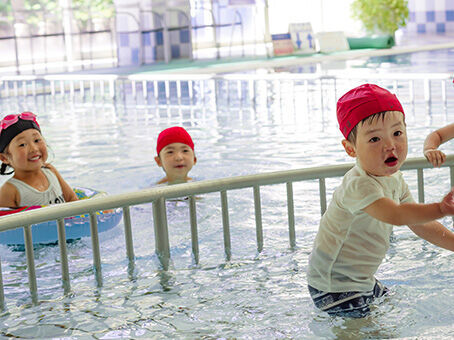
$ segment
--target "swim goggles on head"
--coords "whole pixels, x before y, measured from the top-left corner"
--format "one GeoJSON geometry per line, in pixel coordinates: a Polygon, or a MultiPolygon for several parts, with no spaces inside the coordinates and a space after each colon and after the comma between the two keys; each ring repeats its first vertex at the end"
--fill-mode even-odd
{"type": "Polygon", "coordinates": [[[23,120],[27,120],[35,122],[39,128],[39,125],[36,119],[36,115],[31,112],[23,112],[19,114],[11,114],[4,117],[0,122],[0,134],[3,129],[6,129],[12,125],[18,122],[19,118],[23,120]]]}

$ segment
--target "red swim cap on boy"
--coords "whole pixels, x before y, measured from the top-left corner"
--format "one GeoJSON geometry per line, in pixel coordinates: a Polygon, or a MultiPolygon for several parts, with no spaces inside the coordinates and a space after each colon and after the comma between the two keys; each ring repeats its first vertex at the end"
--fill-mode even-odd
{"type": "Polygon", "coordinates": [[[404,111],[399,101],[396,96],[385,89],[373,84],[363,84],[345,93],[337,102],[337,117],[340,130],[346,139],[347,138],[352,129],[362,120],[376,113],[387,111],[398,111],[404,113],[404,111]]]}
{"type": "Polygon", "coordinates": [[[171,127],[162,131],[159,135],[157,141],[157,150],[158,157],[161,150],[168,145],[174,143],[182,143],[188,145],[194,151],[194,144],[191,137],[185,129],[181,127],[171,127]]]}

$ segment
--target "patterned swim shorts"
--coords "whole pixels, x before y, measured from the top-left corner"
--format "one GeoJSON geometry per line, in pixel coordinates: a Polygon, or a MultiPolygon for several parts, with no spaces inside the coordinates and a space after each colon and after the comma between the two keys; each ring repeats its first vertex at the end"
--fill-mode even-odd
{"type": "Polygon", "coordinates": [[[320,291],[308,285],[309,291],[316,307],[334,316],[341,316],[357,318],[361,318],[367,316],[370,312],[369,304],[375,299],[373,298],[384,296],[389,290],[380,281],[376,280],[376,283],[372,291],[362,292],[348,292],[332,293],[320,291]]]}

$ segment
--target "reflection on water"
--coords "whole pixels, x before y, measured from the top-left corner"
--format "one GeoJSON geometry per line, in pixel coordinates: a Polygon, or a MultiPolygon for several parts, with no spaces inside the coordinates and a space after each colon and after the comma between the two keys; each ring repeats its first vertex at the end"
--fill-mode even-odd
{"type": "MultiPolygon", "coordinates": [[[[184,201],[167,202],[171,259],[169,271],[162,271],[154,250],[153,217],[150,203],[131,208],[135,262],[128,263],[122,224],[100,235],[103,287],[96,287],[90,239],[83,239],[68,245],[71,293],[64,297],[60,277],[59,247],[39,247],[35,254],[39,300],[38,306],[31,306],[27,283],[25,254],[0,246],[7,309],[0,317],[0,334],[6,337],[141,338],[306,338],[340,339],[448,336],[453,330],[450,309],[453,303],[453,278],[450,271],[451,253],[433,247],[417,238],[404,227],[396,228],[389,253],[376,276],[392,290],[389,297],[377,300],[371,316],[361,320],[332,318],[314,308],[306,286],[306,267],[320,215],[317,181],[294,184],[297,248],[290,250],[289,243],[285,184],[261,188],[264,250],[257,253],[252,189],[229,191],[232,261],[225,260],[220,198],[217,194],[204,195],[197,202],[197,212],[200,264],[195,266],[191,247],[188,203],[184,201]]],[[[91,187],[114,194],[151,187],[164,175],[154,162],[156,137],[161,130],[172,125],[185,126],[193,137],[198,162],[190,174],[197,180],[350,162],[341,145],[334,112],[334,93],[326,87],[322,88],[323,100],[314,87],[307,93],[303,84],[259,82],[255,86],[256,97],[252,100],[243,83],[241,92],[231,84],[218,84],[216,101],[204,98],[188,106],[169,105],[157,106],[151,98],[133,100],[127,93],[114,100],[67,102],[61,98],[39,96],[34,99],[3,100],[0,104],[3,112],[33,111],[37,113],[46,139],[53,151],[53,163],[70,184],[91,187]]],[[[451,100],[446,111],[435,99],[429,109],[420,97],[413,106],[408,101],[408,91],[404,88],[399,90],[404,98],[409,139],[409,157],[421,156],[422,144],[428,132],[453,120],[451,100]]],[[[438,200],[449,187],[449,170],[429,170],[425,177],[426,201],[438,200]]],[[[405,173],[411,189],[416,194],[416,173],[405,173]]],[[[327,182],[328,199],[340,180],[330,178],[327,182]]],[[[454,142],[443,146],[448,153],[454,149],[454,142]]],[[[444,224],[452,227],[452,219],[443,219],[444,224]]]]}

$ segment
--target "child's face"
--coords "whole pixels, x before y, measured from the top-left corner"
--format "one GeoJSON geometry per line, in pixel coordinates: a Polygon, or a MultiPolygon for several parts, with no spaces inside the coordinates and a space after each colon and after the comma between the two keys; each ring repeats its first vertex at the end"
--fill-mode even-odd
{"type": "Polygon", "coordinates": [[[373,121],[367,121],[358,125],[356,143],[354,144],[347,140],[343,140],[343,144],[346,151],[350,156],[357,158],[361,166],[367,173],[377,176],[389,176],[398,171],[405,160],[407,155],[407,141],[406,128],[403,113],[396,111],[388,111],[383,118],[379,117],[374,117],[373,121]]]}
{"type": "Polygon", "coordinates": [[[181,143],[173,143],[164,147],[160,152],[159,156],[155,158],[156,163],[163,168],[167,176],[169,182],[182,181],[188,180],[187,176],[189,172],[195,164],[197,160],[192,149],[188,145],[181,143]]]}
{"type": "Polygon", "coordinates": [[[11,141],[7,148],[7,151],[1,154],[0,157],[3,162],[13,167],[16,173],[22,171],[34,171],[41,168],[47,160],[48,156],[46,144],[40,132],[35,129],[27,129],[14,137],[11,141]]]}

